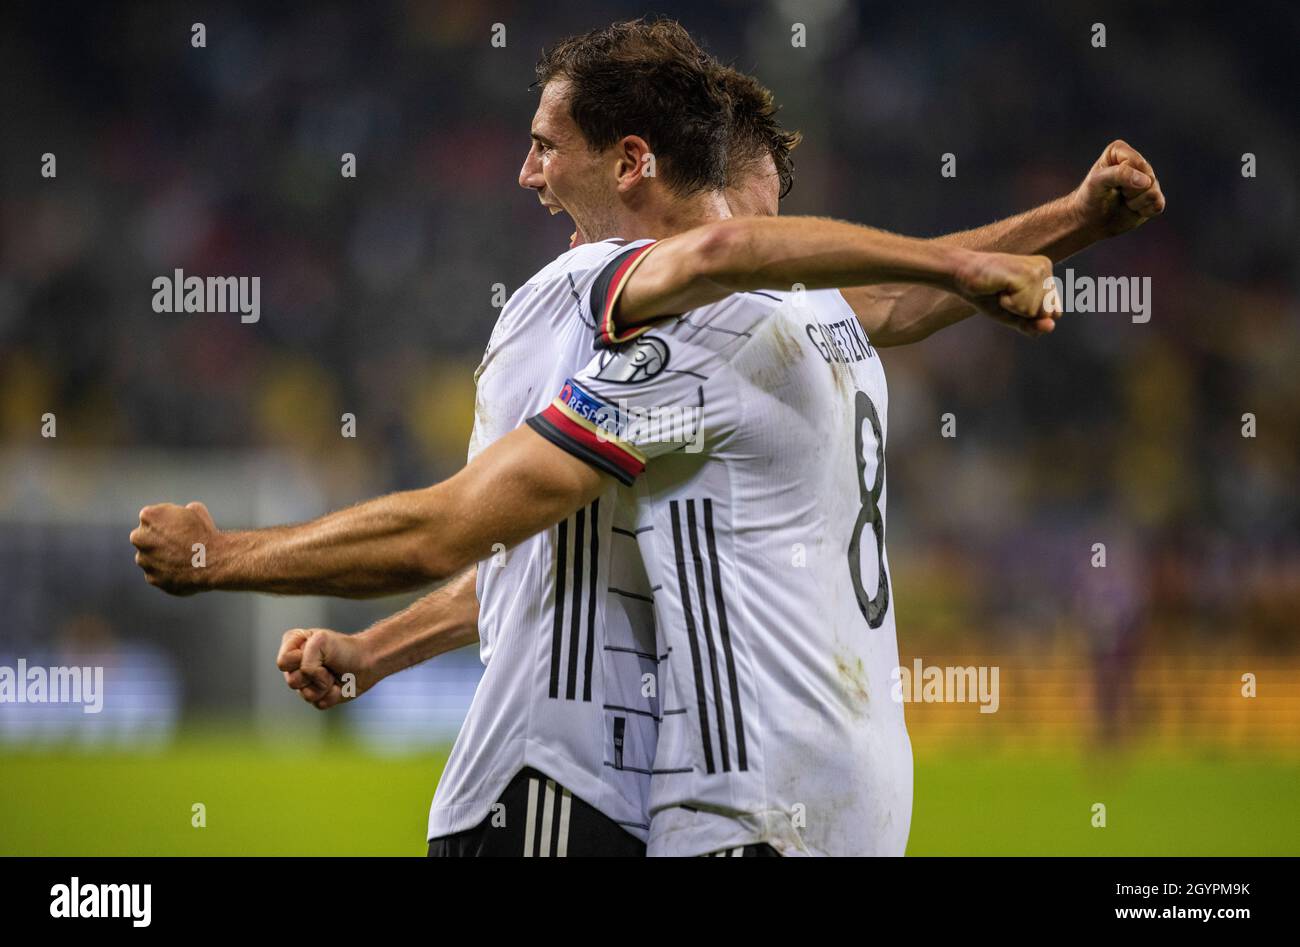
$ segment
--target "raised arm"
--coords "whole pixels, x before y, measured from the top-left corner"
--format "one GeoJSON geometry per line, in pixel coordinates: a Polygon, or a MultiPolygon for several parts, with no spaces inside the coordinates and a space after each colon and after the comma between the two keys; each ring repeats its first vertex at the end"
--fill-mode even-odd
{"type": "Polygon", "coordinates": [[[715,302],[737,292],[764,289],[789,289],[797,283],[808,289],[831,288],[876,283],[908,283],[959,294],[979,308],[1011,316],[1050,322],[1050,314],[1044,311],[1045,282],[1052,272],[1047,258],[988,253],[906,237],[855,224],[815,217],[742,217],[708,224],[652,244],[631,261],[620,279],[610,306],[614,328],[603,327],[612,342],[622,336],[619,331],[659,317],[681,313],[715,302]]]}
{"type": "MultiPolygon", "coordinates": [[[[874,345],[881,348],[917,342],[980,311],[962,296],[933,287],[899,282],[841,288],[841,293],[874,345]]],[[[1062,198],[1018,215],[977,228],[932,239],[933,244],[990,252],[1040,253],[1056,263],[1084,246],[1066,198],[1062,198]]],[[[1049,327],[1002,313],[984,311],[997,321],[1031,336],[1050,331],[1049,327]]]]}
{"type": "Polygon", "coordinates": [[[352,636],[323,628],[290,630],[284,634],[277,662],[288,686],[322,711],[364,693],[385,677],[478,640],[477,568],[472,567],[449,582],[419,599],[407,608],[352,636]]]}
{"type": "MultiPolygon", "coordinates": [[[[1126,142],[1115,140],[1105,150],[1073,193],[1017,215],[974,229],[935,238],[934,243],[973,250],[1006,253],[1039,254],[1058,262],[1103,239],[1130,231],[1163,212],[1166,202],[1151,164],[1126,142]]],[[[875,346],[884,347],[917,342],[974,314],[978,309],[960,297],[924,286],[892,284],[854,287],[840,290],[875,346]]],[[[1022,320],[989,313],[1001,322],[1030,335],[1039,334],[1044,327],[1022,320]]]]}
{"type": "Polygon", "coordinates": [[[427,488],[386,495],[304,524],[246,531],[219,531],[202,504],[149,506],[142,510],[131,540],[137,549],[136,559],[151,584],[178,595],[216,589],[364,597],[410,590],[447,578],[489,555],[497,542],[509,547],[556,523],[597,497],[613,481],[525,427],[498,440],[452,478],[427,488]],[[202,560],[194,546],[202,543],[202,560]]]}
{"type": "Polygon", "coordinates": [[[1097,240],[1130,230],[1164,210],[1165,201],[1150,165],[1131,147],[1117,141],[1107,148],[1078,189],[1070,195],[992,225],[924,241],[822,217],[744,217],[708,224],[654,243],[630,263],[609,314],[612,338],[619,338],[648,321],[714,302],[733,292],[766,289],[839,287],[874,344],[881,347],[917,341],[978,311],[1032,335],[1051,331],[1055,323],[1045,312],[1009,301],[1007,294],[989,289],[1002,279],[1015,279],[1028,259],[1048,264],[1041,278],[1050,276],[1050,261],[1063,259],[1097,240]]]}

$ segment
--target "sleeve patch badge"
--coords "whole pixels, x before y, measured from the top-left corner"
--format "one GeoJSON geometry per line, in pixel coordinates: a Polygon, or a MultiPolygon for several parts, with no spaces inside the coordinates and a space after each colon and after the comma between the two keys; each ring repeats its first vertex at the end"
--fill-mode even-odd
{"type": "Polygon", "coordinates": [[[670,352],[667,344],[660,338],[646,335],[617,349],[604,350],[600,357],[600,368],[594,377],[602,381],[619,384],[631,384],[644,382],[662,373],[668,365],[670,352]]]}

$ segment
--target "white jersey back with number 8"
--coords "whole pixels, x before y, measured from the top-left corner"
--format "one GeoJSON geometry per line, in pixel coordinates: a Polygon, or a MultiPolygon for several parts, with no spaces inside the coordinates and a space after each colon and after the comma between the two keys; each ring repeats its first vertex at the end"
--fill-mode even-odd
{"type": "Polygon", "coordinates": [[[787,294],[747,293],[658,324],[637,339],[600,354],[531,425],[553,440],[630,484],[638,505],[637,535],[652,586],[660,646],[661,725],[650,794],[650,854],[692,855],[765,841],[783,854],[902,855],[911,823],[912,759],[901,706],[893,697],[898,655],[885,541],[887,392],[881,361],[838,291],[787,294]]]}

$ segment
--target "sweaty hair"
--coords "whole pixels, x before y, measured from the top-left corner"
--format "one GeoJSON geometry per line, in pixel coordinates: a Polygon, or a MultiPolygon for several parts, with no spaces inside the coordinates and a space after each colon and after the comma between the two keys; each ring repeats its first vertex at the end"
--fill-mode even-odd
{"type": "Polygon", "coordinates": [[[544,52],[536,67],[536,84],[541,86],[560,79],[570,83],[569,113],[592,150],[608,148],[627,134],[644,138],[655,157],[655,172],[673,191],[683,196],[726,187],[731,103],[714,62],[677,22],[661,19],[618,22],[562,41],[544,52]]]}
{"type": "Polygon", "coordinates": [[[775,104],[772,92],[754,77],[730,67],[719,65],[718,69],[721,83],[731,102],[732,114],[728,155],[728,183],[734,185],[759,162],[763,154],[772,156],[780,184],[779,196],[784,199],[794,184],[794,164],[791,153],[802,139],[801,133],[784,130],[776,118],[779,107],[775,104]]]}

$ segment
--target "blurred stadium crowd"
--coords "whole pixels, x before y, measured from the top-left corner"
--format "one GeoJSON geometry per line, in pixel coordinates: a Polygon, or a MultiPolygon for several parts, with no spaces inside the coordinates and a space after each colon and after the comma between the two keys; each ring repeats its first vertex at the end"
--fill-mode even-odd
{"type": "MultiPolygon", "coordinates": [[[[39,487],[41,452],[183,458],[271,450],[313,486],[303,517],[379,492],[430,483],[462,465],[473,409],[473,370],[495,322],[494,284],[511,290],[567,246],[568,218],[551,219],[516,183],[533,107],[532,66],[543,44],[645,8],[596,0],[540,5],[493,0],[356,6],[26,5],[7,11],[0,56],[4,133],[0,161],[0,444],[29,474],[0,484],[0,598],[7,602],[0,652],[46,645],[58,629],[108,621],[118,637],[147,640],[180,663],[195,702],[197,637],[174,632],[182,620],[217,636],[227,617],[146,590],[125,544],[134,508],[92,541],[74,525],[44,526],[24,491],[39,487]],[[174,271],[262,277],[262,320],[245,326],[236,315],[153,313],[151,281],[174,271]],[[44,412],[58,416],[57,443],[39,437],[44,412]],[[358,438],[340,439],[342,413],[356,414],[358,438]],[[207,48],[190,47],[190,23],[206,24],[207,48]],[[43,153],[57,155],[57,179],[39,177],[43,153]],[[356,154],[356,179],[340,176],[341,154],[356,154]],[[505,48],[489,43],[496,22],[506,24],[505,48]]],[[[1300,392],[1297,270],[1300,146],[1293,58],[1300,13],[1280,1],[1239,17],[1234,5],[1179,5],[1156,19],[1122,6],[853,4],[851,2],[660,3],[722,58],[754,72],[775,90],[787,124],[806,133],[785,213],[822,213],[925,237],[974,226],[1068,192],[1111,138],[1125,137],[1154,163],[1170,202],[1165,218],[1070,262],[1079,274],[1152,277],[1152,320],[1135,325],[1127,315],[1068,315],[1053,337],[1033,343],[975,319],[910,349],[883,352],[891,387],[890,544],[903,649],[1035,646],[1067,635],[1114,686],[1145,657],[1175,651],[1293,653],[1300,598],[1300,392]],[[943,153],[957,155],[957,177],[939,176],[943,153]],[[1090,567],[1096,542],[1107,544],[1107,569],[1090,567]],[[940,415],[956,416],[957,437],[940,437],[940,415]],[[791,46],[792,23],[806,24],[807,47],[791,46]],[[1245,152],[1257,155],[1258,177],[1241,176],[1245,152]],[[1095,21],[1107,26],[1107,48],[1091,45],[1095,21]],[[1242,437],[1243,414],[1256,416],[1257,437],[1242,437]]],[[[352,629],[390,607],[329,605],[328,620],[352,629]]]]}

